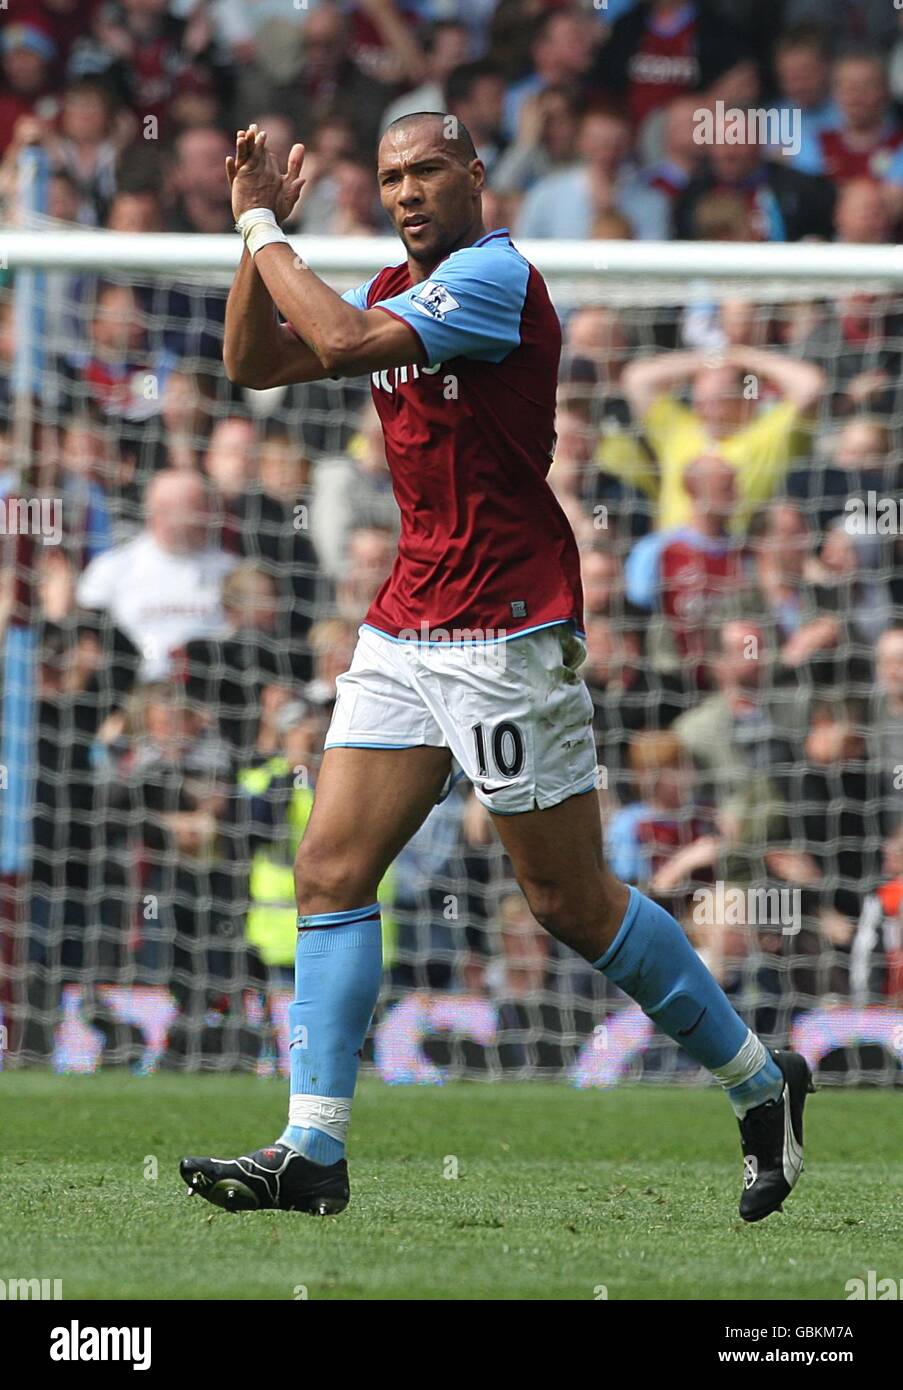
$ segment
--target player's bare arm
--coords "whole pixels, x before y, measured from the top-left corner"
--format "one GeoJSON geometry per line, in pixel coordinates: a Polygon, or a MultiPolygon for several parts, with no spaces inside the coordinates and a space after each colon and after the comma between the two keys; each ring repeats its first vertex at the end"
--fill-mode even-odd
{"type": "MultiPolygon", "coordinates": [[[[245,251],[227,305],[223,359],[231,380],[257,388],[340,375],[354,376],[380,369],[423,361],[422,345],[409,327],[379,310],[361,311],[348,304],[300,260],[289,245],[284,242],[262,247],[253,258],[245,251]],[[274,305],[291,328],[277,322],[273,310],[274,305]]],[[[289,214],[302,187],[303,146],[294,145],[286,174],[282,174],[274,157],[266,150],[266,133],[253,128],[239,133],[235,157],[227,162],[235,221],[252,208],[268,208],[280,222],[289,214]]]]}
{"type": "MultiPolygon", "coordinates": [[[[323,376],[322,364],[306,345],[278,321],[273,301],[255,266],[252,256],[244,251],[226,305],[223,357],[226,374],[235,384],[257,389],[319,379],[323,376]]],[[[292,149],[286,174],[281,178],[274,209],[276,218],[282,222],[293,210],[304,182],[299,176],[305,148],[298,143],[292,149]]],[[[226,172],[232,188],[238,174],[256,153],[258,132],[255,124],[237,132],[235,154],[226,160],[226,172]]]]}

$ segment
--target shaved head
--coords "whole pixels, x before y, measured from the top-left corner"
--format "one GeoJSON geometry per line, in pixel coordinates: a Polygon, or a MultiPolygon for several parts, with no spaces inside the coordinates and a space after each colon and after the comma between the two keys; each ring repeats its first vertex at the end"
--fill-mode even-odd
{"type": "Polygon", "coordinates": [[[390,123],[379,144],[377,178],[382,205],[406,248],[412,276],[421,279],[454,250],[474,243],[485,231],[482,215],[482,196],[486,169],[475,152],[471,135],[457,116],[439,112],[415,112],[390,123]]]}
{"type": "Polygon", "coordinates": [[[453,115],[439,112],[415,112],[403,116],[390,123],[386,130],[385,134],[397,131],[401,133],[422,129],[424,134],[434,134],[443,141],[444,146],[462,163],[468,164],[478,157],[471,135],[460,119],[453,115]]]}

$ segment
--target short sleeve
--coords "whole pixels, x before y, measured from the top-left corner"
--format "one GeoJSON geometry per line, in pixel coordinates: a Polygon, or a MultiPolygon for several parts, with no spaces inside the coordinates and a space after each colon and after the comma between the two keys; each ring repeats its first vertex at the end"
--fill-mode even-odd
{"type": "Polygon", "coordinates": [[[520,327],[530,267],[507,243],[507,249],[468,247],[458,251],[438,266],[432,276],[398,295],[377,302],[373,307],[389,312],[408,324],[422,342],[429,367],[458,356],[498,363],[520,344],[520,327]]]}
{"type": "Polygon", "coordinates": [[[368,309],[367,297],[370,289],[376,277],[372,276],[369,280],[362,284],[346,291],[341,296],[342,299],[357,309],[364,310],[368,309]]]}
{"type": "Polygon", "coordinates": [[[654,607],[658,593],[662,552],[671,538],[667,532],[652,532],[637,542],[629,554],[625,566],[625,594],[629,601],[638,607],[648,611],[654,607]]]}

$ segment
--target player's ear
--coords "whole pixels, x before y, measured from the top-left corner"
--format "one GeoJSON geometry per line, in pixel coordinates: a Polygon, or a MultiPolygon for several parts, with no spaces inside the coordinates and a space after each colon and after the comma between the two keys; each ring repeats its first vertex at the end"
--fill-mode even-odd
{"type": "Polygon", "coordinates": [[[485,164],[479,159],[475,159],[470,162],[469,169],[473,184],[473,191],[476,193],[482,192],[485,186],[486,176],[485,164]]]}

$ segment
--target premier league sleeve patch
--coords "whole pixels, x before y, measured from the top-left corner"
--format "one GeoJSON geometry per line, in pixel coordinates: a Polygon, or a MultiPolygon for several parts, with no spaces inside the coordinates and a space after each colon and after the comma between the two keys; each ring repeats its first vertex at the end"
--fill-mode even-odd
{"type": "Polygon", "coordinates": [[[459,303],[445,287],[435,282],[428,282],[420,288],[418,292],[411,295],[411,303],[421,313],[435,320],[444,321],[448,314],[461,307],[459,303]]]}

